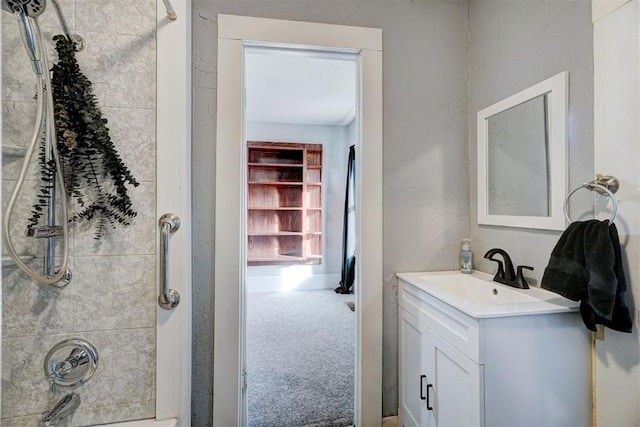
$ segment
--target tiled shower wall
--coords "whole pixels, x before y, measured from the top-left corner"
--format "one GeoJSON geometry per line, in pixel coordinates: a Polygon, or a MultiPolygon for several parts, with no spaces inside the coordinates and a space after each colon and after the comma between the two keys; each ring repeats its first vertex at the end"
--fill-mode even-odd
{"type": "MultiPolygon", "coordinates": [[[[86,48],[77,54],[79,64],[94,86],[94,92],[110,129],[112,138],[123,159],[142,185],[129,189],[138,215],[129,228],[113,230],[98,244],[90,227],[73,225],[70,245],[73,280],[65,289],[37,285],[13,267],[3,268],[2,405],[2,426],[37,426],[42,414],[69,390],[60,389],[54,398],[49,397],[49,387],[43,371],[44,356],[55,343],[71,337],[84,338],[96,346],[100,357],[99,367],[93,378],[76,390],[82,401],[74,419],[74,426],[154,417],[155,413],[155,338],[156,334],[155,243],[156,224],[155,205],[156,186],[155,181],[155,98],[156,0],[113,1],[91,0],[60,0],[70,27],[86,40],[86,48]]],[[[16,19],[2,11],[3,99],[3,144],[25,146],[30,135],[35,111],[34,100],[35,80],[21,41],[16,19]]],[[[12,219],[12,232],[19,253],[37,255],[31,263],[38,270],[42,264],[42,241],[32,242],[23,237],[25,224],[37,187],[36,175],[32,167],[12,219]]],[[[4,206],[14,186],[23,159],[3,155],[2,197],[4,206]]],[[[61,31],[50,4],[39,20],[47,39],[61,31]]],[[[52,42],[48,45],[49,57],[56,60],[52,42]]]]}

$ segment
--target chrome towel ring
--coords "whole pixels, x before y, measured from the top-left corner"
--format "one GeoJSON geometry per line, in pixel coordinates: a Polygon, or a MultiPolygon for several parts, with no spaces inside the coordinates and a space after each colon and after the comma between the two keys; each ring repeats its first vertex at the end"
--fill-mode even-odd
{"type": "Polygon", "coordinates": [[[579,190],[584,188],[589,190],[598,192],[600,194],[604,194],[608,195],[612,202],[612,211],[611,216],[609,219],[609,224],[612,225],[617,215],[618,207],[617,201],[613,193],[617,191],[619,183],[615,177],[597,175],[595,180],[583,183],[568,194],[565,200],[563,208],[565,219],[570,223],[572,222],[569,216],[568,210],[570,197],[579,190]],[[602,178],[606,178],[611,181],[615,181],[615,183],[610,184],[602,178]],[[609,188],[612,187],[613,191],[609,188]]]}

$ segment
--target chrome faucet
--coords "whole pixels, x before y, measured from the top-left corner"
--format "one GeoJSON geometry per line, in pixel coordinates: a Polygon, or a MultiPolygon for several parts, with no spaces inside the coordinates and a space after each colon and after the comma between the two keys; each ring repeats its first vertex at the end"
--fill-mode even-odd
{"type": "Polygon", "coordinates": [[[498,270],[493,280],[500,283],[513,287],[523,289],[530,289],[523,274],[523,269],[533,270],[533,267],[522,265],[517,267],[517,274],[514,270],[513,264],[511,258],[505,250],[498,248],[488,250],[484,257],[485,258],[495,262],[498,264],[498,270]],[[503,261],[494,258],[494,255],[502,255],[503,261]]]}
{"type": "Polygon", "coordinates": [[[74,414],[81,402],[80,396],[74,393],[69,393],[64,396],[52,409],[44,414],[39,426],[40,427],[50,427],[54,426],[65,427],[70,426],[74,414]]]}

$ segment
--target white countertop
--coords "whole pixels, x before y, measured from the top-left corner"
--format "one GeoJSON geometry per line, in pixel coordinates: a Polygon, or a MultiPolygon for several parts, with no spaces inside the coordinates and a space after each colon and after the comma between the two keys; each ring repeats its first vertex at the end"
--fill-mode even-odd
{"type": "Polygon", "coordinates": [[[518,289],[492,281],[493,276],[485,273],[477,272],[470,274],[465,274],[458,271],[437,271],[435,272],[417,272],[397,273],[396,276],[445,303],[475,318],[505,317],[509,316],[532,315],[551,313],[572,312],[577,311],[579,307],[579,302],[575,302],[541,288],[533,286],[529,289],[518,289]]]}

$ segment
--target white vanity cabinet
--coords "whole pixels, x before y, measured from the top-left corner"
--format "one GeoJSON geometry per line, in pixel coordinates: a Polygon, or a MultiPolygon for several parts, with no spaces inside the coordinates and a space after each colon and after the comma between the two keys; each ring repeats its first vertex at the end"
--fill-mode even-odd
{"type": "Polygon", "coordinates": [[[590,401],[590,356],[589,337],[576,312],[569,310],[525,315],[497,313],[475,317],[447,303],[430,293],[428,287],[402,278],[403,274],[399,273],[399,426],[410,427],[424,426],[453,427],[489,426],[519,427],[587,426],[591,424],[590,401]]]}
{"type": "Polygon", "coordinates": [[[400,409],[402,424],[406,427],[431,426],[476,426],[481,418],[482,400],[481,387],[483,378],[481,365],[476,363],[437,334],[422,324],[405,310],[400,310],[400,376],[401,380],[400,397],[400,409]]]}

